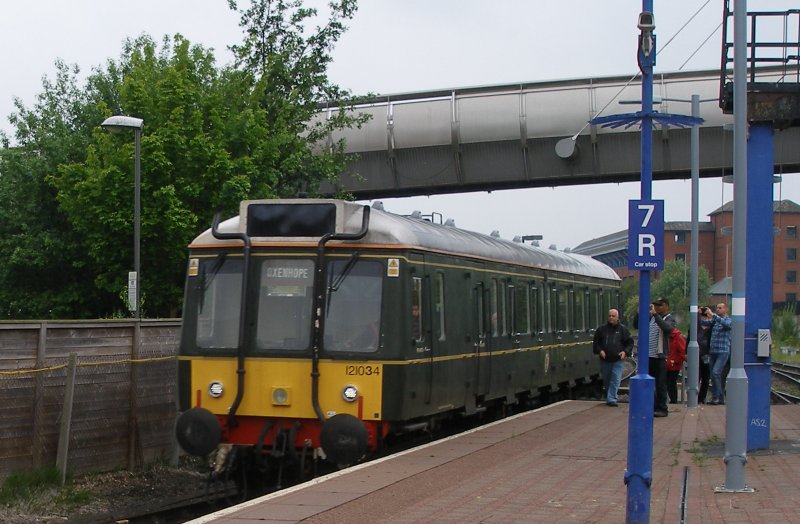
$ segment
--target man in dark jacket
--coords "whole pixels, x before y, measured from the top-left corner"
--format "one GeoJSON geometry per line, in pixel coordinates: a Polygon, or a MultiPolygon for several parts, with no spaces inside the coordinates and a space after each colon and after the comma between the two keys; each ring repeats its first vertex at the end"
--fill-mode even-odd
{"type": "Polygon", "coordinates": [[[675,329],[676,321],[670,312],[669,301],[662,296],[651,303],[650,310],[649,339],[649,373],[655,380],[654,417],[668,417],[666,373],[666,357],[669,351],[670,334],[675,329]]]}
{"type": "Polygon", "coordinates": [[[608,313],[608,322],[601,326],[595,331],[593,343],[593,352],[600,357],[601,374],[606,394],[606,402],[608,406],[616,407],[618,400],[618,390],[621,380],[625,357],[631,353],[634,342],[629,330],[619,322],[619,311],[611,308],[608,313]]]}

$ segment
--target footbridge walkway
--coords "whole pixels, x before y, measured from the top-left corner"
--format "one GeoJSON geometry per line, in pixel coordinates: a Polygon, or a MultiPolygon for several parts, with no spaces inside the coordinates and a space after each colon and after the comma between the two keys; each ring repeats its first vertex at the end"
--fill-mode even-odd
{"type": "MultiPolygon", "coordinates": [[[[374,97],[355,109],[373,116],[361,129],[344,130],[331,136],[331,140],[346,139],[347,151],[359,154],[342,177],[342,188],[361,199],[548,186],[633,181],[640,179],[640,133],[638,127],[607,129],[587,124],[594,116],[634,111],[636,106],[619,106],[620,101],[640,99],[640,80],[627,77],[610,77],[464,88],[374,97]]],[[[700,172],[702,177],[721,176],[732,172],[732,115],[724,114],[718,103],[700,103],[703,122],[700,131],[700,172]]],[[[689,114],[690,104],[675,100],[689,100],[694,93],[703,100],[718,99],[720,92],[719,70],[660,74],[655,78],[654,99],[661,99],[660,112],[689,114]]],[[[688,178],[690,169],[690,130],[672,128],[655,130],[653,142],[653,173],[655,179],[688,178]]],[[[775,133],[775,171],[788,173],[800,170],[800,127],[790,127],[775,133]]],[[[772,68],[759,71],[760,82],[781,83],[781,72],[772,68]]]]}

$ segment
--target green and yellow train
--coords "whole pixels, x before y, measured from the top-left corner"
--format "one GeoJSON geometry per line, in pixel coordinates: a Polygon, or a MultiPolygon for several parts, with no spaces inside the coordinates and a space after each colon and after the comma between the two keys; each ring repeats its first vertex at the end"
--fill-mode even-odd
{"type": "Polygon", "coordinates": [[[394,435],[440,426],[453,418],[532,400],[545,394],[596,381],[599,367],[591,352],[592,331],[605,320],[607,310],[619,303],[619,277],[608,267],[590,258],[470,232],[420,216],[402,216],[340,200],[293,199],[242,202],[239,216],[215,225],[190,244],[179,367],[180,416],[176,428],[178,441],[188,454],[207,455],[222,445],[246,450],[254,460],[293,458],[302,460],[325,459],[337,465],[354,464],[394,435]]]}

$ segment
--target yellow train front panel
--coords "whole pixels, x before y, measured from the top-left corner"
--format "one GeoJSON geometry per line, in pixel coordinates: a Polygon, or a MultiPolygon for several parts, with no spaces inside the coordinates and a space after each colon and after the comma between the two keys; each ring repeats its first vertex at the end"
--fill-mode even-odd
{"type": "MultiPolygon", "coordinates": [[[[312,369],[310,360],[248,357],[245,363],[244,394],[236,414],[244,416],[294,418],[317,418],[312,401],[312,369]]],[[[367,421],[381,420],[383,364],[374,362],[358,362],[319,360],[319,405],[324,415],[329,418],[338,413],[346,413],[367,421]],[[353,400],[346,400],[346,395],[353,400]]],[[[191,362],[192,405],[205,408],[215,414],[226,415],[237,394],[237,360],[233,358],[201,357],[183,357],[191,362]]]]}

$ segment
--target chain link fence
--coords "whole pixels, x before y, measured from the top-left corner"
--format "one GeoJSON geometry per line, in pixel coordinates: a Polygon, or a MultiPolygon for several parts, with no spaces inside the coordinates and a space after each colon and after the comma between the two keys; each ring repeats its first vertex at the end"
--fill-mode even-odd
{"type": "Polygon", "coordinates": [[[66,439],[66,472],[72,475],[123,468],[133,469],[156,461],[171,461],[178,455],[173,433],[176,410],[177,351],[180,333],[180,322],[176,320],[144,320],[139,322],[110,320],[85,322],[58,322],[0,323],[0,481],[15,472],[27,471],[55,464],[64,420],[68,362],[72,352],[76,357],[71,412],[66,439]]]}

